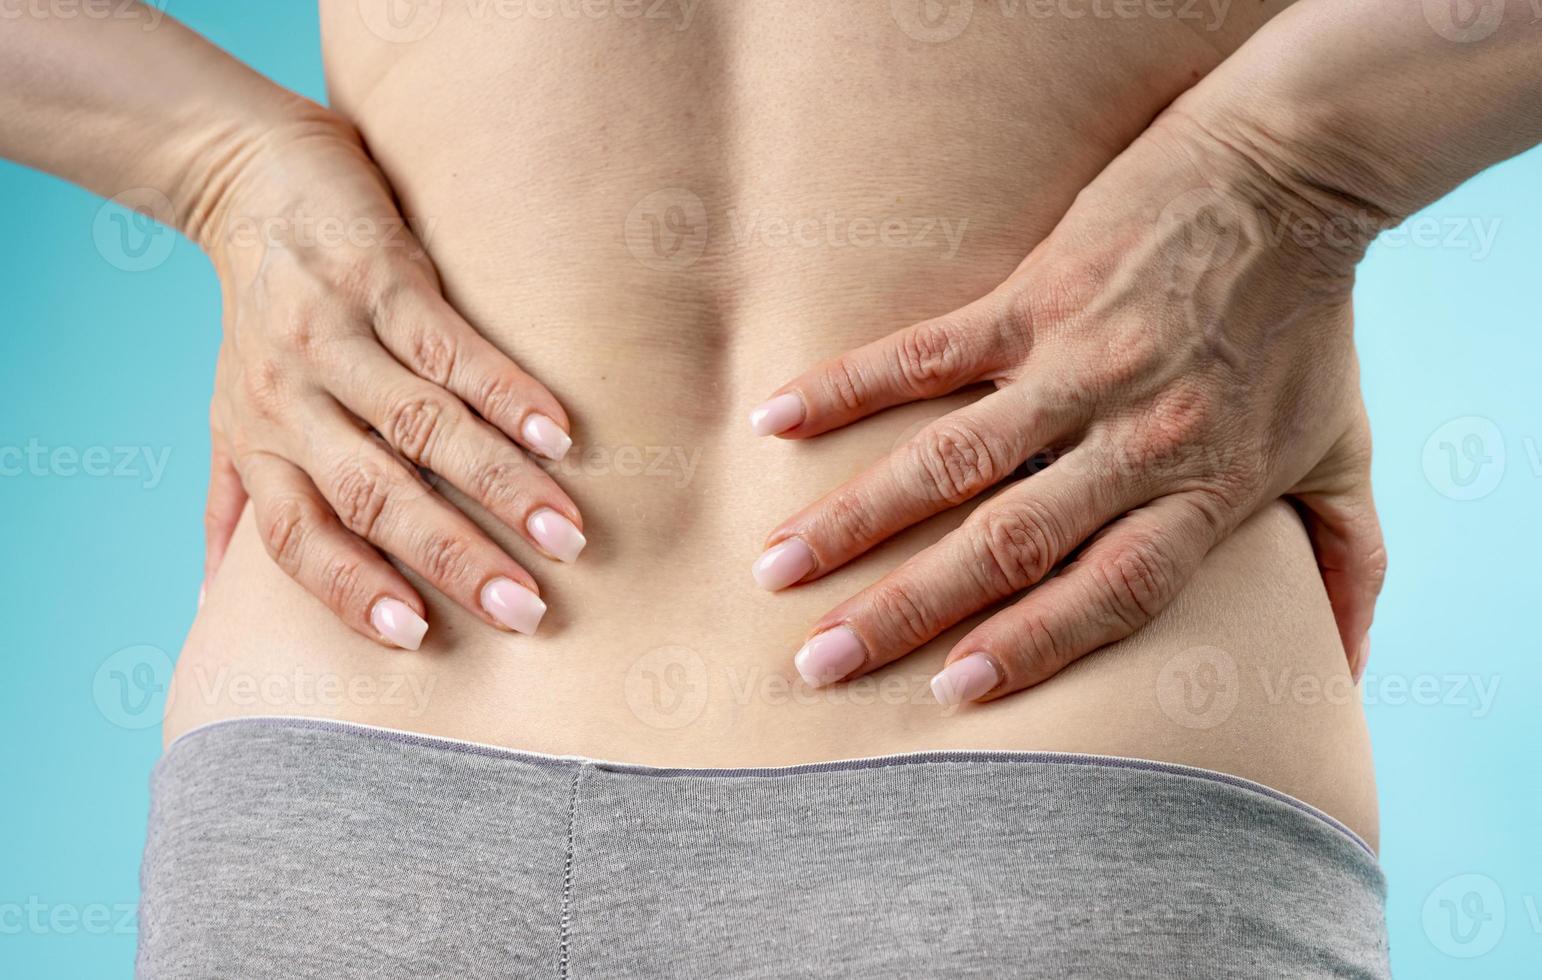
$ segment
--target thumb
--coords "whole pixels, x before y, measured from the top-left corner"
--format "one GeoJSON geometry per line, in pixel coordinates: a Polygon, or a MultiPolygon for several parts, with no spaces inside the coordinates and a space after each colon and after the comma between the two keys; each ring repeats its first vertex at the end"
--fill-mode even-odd
{"type": "Polygon", "coordinates": [[[1303,507],[1303,516],[1353,676],[1357,682],[1364,671],[1375,604],[1383,588],[1388,565],[1386,549],[1370,486],[1368,438],[1362,451],[1350,454],[1350,459],[1331,480],[1315,481],[1311,478],[1291,494],[1303,507]]]}
{"type": "Polygon", "coordinates": [[[205,583],[211,578],[222,561],[247,500],[247,495],[227,442],[221,433],[214,431],[211,437],[211,468],[209,490],[205,514],[206,552],[204,571],[205,583]]]}

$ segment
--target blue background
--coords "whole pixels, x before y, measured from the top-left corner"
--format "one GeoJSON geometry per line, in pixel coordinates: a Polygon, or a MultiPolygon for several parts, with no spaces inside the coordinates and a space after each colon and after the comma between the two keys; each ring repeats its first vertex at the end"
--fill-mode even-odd
{"type": "MultiPolygon", "coordinates": [[[[193,613],[200,579],[208,443],[205,417],[219,335],[219,292],[209,264],[191,243],[167,237],[151,244],[172,253],[150,271],[124,272],[94,236],[116,212],[76,187],[0,162],[0,447],[92,448],[149,447],[164,474],[137,454],[127,476],[91,476],[63,456],[32,472],[0,476],[5,681],[0,692],[0,977],[128,977],[135,947],[132,913],[148,806],[147,777],[159,751],[158,702],[134,697],[162,681],[193,613]]],[[[1402,976],[1534,977],[1542,955],[1541,661],[1536,635],[1542,512],[1542,159],[1536,151],[1476,179],[1411,223],[1434,234],[1384,238],[1363,267],[1356,305],[1365,381],[1377,448],[1376,480],[1393,567],[1375,627],[1366,697],[1378,761],[1394,969],[1402,976]],[[1485,710],[1473,682],[1497,694],[1485,710]]],[[[316,99],[324,97],[314,6],[185,0],[175,14],[276,80],[316,99]]]]}

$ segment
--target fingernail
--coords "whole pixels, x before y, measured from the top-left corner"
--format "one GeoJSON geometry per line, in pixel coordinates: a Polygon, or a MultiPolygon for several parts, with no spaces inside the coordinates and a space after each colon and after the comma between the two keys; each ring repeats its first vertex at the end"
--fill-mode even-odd
{"type": "Polygon", "coordinates": [[[814,556],[808,546],[798,538],[793,538],[766,549],[751,568],[754,579],[761,588],[771,591],[778,591],[802,580],[814,567],[814,556]]]}
{"type": "Polygon", "coordinates": [[[571,521],[553,509],[542,508],[531,515],[527,522],[528,531],[539,545],[562,562],[574,562],[587,543],[587,539],[571,521]]]}
{"type": "Polygon", "coordinates": [[[530,414],[521,427],[522,436],[535,451],[551,460],[561,460],[571,448],[572,438],[549,417],[539,414],[530,414]]]}
{"type": "Polygon", "coordinates": [[[545,603],[532,591],[506,578],[496,578],[485,585],[481,593],[481,605],[494,619],[511,630],[528,635],[534,634],[547,608],[545,603]]]}
{"type": "Polygon", "coordinates": [[[1355,661],[1352,665],[1352,678],[1355,684],[1360,682],[1366,670],[1368,663],[1370,640],[1368,634],[1360,644],[1355,661]]]}
{"type": "Polygon", "coordinates": [[[974,653],[954,662],[932,678],[931,687],[934,696],[941,705],[951,706],[974,700],[987,694],[1001,682],[1000,674],[992,659],[984,653],[974,653]]]}
{"type": "Polygon", "coordinates": [[[197,608],[201,610],[201,609],[204,604],[206,596],[206,583],[201,583],[197,603],[197,608]]]}
{"type": "Polygon", "coordinates": [[[753,409],[750,415],[750,424],[755,434],[759,436],[775,435],[786,431],[800,424],[805,416],[805,409],[800,397],[792,392],[772,398],[753,409]]]}
{"type": "Polygon", "coordinates": [[[862,643],[850,628],[842,626],[821,633],[807,641],[794,657],[795,667],[806,683],[813,687],[822,687],[840,680],[861,666],[866,658],[862,643]]]}
{"type": "Polygon", "coordinates": [[[372,608],[370,615],[371,624],[382,638],[405,650],[417,651],[429,625],[413,609],[397,599],[386,598],[378,601],[372,608]]]}

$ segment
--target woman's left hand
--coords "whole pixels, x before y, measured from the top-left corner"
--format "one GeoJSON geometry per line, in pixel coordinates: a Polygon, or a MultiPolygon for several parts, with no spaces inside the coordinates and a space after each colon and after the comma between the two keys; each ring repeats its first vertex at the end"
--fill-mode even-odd
{"type": "Polygon", "coordinates": [[[1346,203],[1288,181],[1290,162],[1215,136],[1181,113],[1171,110],[1084,190],[1059,224],[1003,285],[975,303],[830,360],[780,389],[751,416],[757,432],[804,440],[888,408],[992,381],[997,390],[933,422],[887,457],[773,530],[754,572],[771,590],[820,578],[913,524],[984,494],[1042,451],[1054,462],[985,500],[959,527],[817,621],[794,662],[808,684],[819,686],[855,677],[904,656],[972,614],[1027,589],[1027,596],[981,623],[955,646],[931,686],[943,703],[992,699],[1035,685],[1071,662],[1144,626],[1175,597],[1210,549],[1259,508],[1285,494],[1301,503],[1353,674],[1363,671],[1371,615],[1385,574],[1385,553],[1369,487],[1370,446],[1354,351],[1350,294],[1354,268],[1375,230],[1346,203]]]}

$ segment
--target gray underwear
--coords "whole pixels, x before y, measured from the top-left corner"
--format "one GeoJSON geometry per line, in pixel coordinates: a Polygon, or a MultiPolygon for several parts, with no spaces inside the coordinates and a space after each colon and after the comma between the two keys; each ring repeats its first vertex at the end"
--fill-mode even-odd
{"type": "Polygon", "coordinates": [[[1308,805],[1248,781],[1201,769],[1106,757],[1039,753],[935,752],[777,769],[672,770],[548,756],[328,721],[260,718],[215,723],[178,739],[157,766],[142,883],[138,976],[152,980],[423,980],[427,978],[1160,977],[1387,977],[1384,881],[1374,856],[1349,829],[1308,805]]]}

